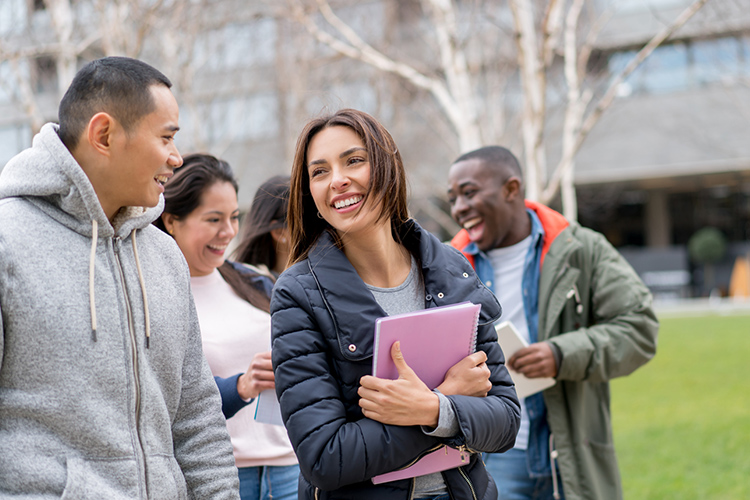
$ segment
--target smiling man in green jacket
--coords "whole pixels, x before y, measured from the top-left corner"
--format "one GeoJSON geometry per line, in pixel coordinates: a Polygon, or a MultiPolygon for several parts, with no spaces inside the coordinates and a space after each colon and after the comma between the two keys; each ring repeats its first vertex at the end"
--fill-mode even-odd
{"type": "Polygon", "coordinates": [[[623,497],[613,443],[611,424],[609,379],[629,374],[652,358],[655,354],[658,323],[651,306],[652,296],[634,271],[602,235],[571,222],[553,210],[523,198],[523,176],[518,160],[508,149],[492,146],[465,153],[454,162],[449,173],[449,194],[452,216],[463,228],[451,242],[470,260],[480,278],[497,296],[504,309],[502,321],[511,321],[530,344],[508,359],[507,365],[528,377],[555,377],[555,386],[522,400],[522,420],[515,448],[505,453],[486,456],[487,467],[497,484],[501,499],[561,499],[615,500],[623,497]]]}

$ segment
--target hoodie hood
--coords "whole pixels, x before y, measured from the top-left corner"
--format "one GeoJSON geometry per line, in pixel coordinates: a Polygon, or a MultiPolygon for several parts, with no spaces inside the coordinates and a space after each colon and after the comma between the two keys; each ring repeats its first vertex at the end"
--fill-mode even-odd
{"type": "Polygon", "coordinates": [[[164,204],[163,196],[160,196],[159,204],[154,208],[138,207],[123,207],[111,223],[107,218],[91,183],[83,170],[59,138],[57,124],[47,123],[34,138],[31,147],[10,160],[0,174],[0,199],[15,197],[24,197],[51,217],[76,232],[88,237],[92,236],[92,221],[97,221],[99,237],[125,236],[134,230],[145,227],[158,218],[163,210],[164,204]]]}
{"type": "Polygon", "coordinates": [[[165,201],[161,195],[155,208],[133,207],[122,207],[111,222],[107,219],[92,185],[87,176],[58,136],[59,125],[47,123],[33,139],[32,146],[12,159],[0,174],[0,201],[9,198],[23,198],[34,205],[51,218],[75,232],[91,239],[91,248],[89,256],[89,295],[92,337],[96,342],[97,334],[96,289],[95,284],[96,253],[99,238],[119,237],[123,240],[130,235],[144,306],[146,346],[150,346],[150,329],[149,310],[146,287],[136,243],[136,230],[148,227],[162,212],[165,201]]]}

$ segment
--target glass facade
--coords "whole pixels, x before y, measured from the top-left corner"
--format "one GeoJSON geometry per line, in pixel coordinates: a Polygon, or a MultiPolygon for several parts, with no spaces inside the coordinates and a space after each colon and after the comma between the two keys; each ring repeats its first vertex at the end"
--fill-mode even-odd
{"type": "MultiPolygon", "coordinates": [[[[734,83],[741,79],[750,76],[750,36],[731,36],[712,39],[682,41],[657,47],[654,51],[626,80],[621,86],[619,96],[626,96],[646,93],[655,94],[679,91],[719,83],[734,83]]],[[[637,49],[612,53],[607,61],[610,74],[614,77],[636,56],[637,49]]]]}

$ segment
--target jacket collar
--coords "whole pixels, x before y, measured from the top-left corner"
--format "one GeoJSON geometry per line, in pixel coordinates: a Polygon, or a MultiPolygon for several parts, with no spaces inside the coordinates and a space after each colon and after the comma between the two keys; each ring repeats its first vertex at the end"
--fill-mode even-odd
{"type": "MultiPolygon", "coordinates": [[[[526,207],[534,212],[538,217],[544,231],[544,236],[542,246],[542,251],[540,261],[540,269],[543,265],[544,260],[552,244],[555,240],[570,224],[568,220],[561,214],[541,204],[529,200],[525,200],[526,207]]],[[[451,241],[451,245],[455,248],[459,249],[474,267],[474,255],[472,251],[476,252],[475,248],[467,248],[472,243],[466,230],[462,229],[454,237],[451,241]]]]}
{"type": "MultiPolygon", "coordinates": [[[[325,231],[318,239],[308,255],[307,262],[335,326],[342,355],[349,360],[363,359],[372,355],[372,340],[375,320],[386,315],[344,254],[335,244],[332,235],[325,231]]],[[[417,258],[420,265],[429,307],[458,303],[468,300],[482,304],[480,319],[482,323],[492,322],[500,316],[501,308],[490,291],[483,286],[475,276],[468,262],[453,255],[454,250],[420,227],[414,220],[410,219],[396,228],[403,245],[417,258]]]]}

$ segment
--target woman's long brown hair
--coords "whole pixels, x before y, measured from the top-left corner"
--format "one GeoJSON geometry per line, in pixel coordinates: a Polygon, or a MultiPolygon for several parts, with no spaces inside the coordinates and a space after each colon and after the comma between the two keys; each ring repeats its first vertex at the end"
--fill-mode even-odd
{"type": "Polygon", "coordinates": [[[324,231],[331,230],[340,247],[341,243],[332,227],[324,220],[317,216],[318,211],[310,192],[307,151],[314,136],[324,129],[336,126],[348,127],[360,137],[367,151],[370,165],[370,185],[362,204],[372,197],[372,206],[382,206],[378,220],[389,219],[393,226],[408,220],[407,191],[404,167],[400,153],[392,137],[385,127],[369,114],[353,109],[342,109],[331,115],[314,119],[305,126],[297,141],[291,176],[290,198],[288,212],[288,223],[291,240],[289,265],[305,259],[311,247],[324,231]]]}

